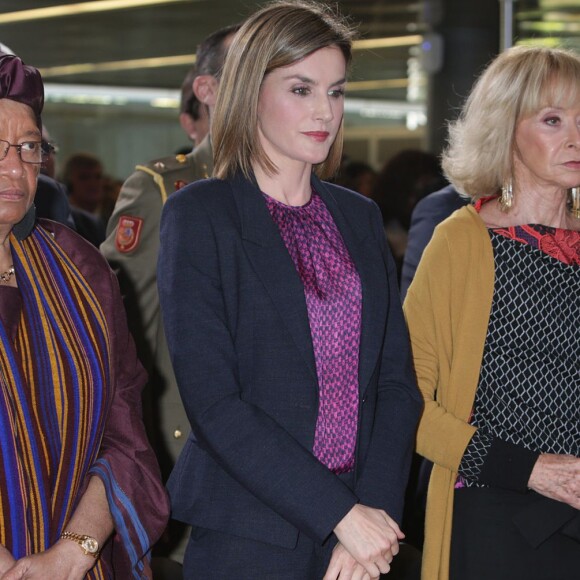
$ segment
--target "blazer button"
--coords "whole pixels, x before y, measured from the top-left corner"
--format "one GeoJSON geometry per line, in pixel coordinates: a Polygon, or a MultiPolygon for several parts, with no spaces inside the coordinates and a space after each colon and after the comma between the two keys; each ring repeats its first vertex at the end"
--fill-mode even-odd
{"type": "Polygon", "coordinates": [[[174,439],[180,439],[182,436],[182,431],[178,429],[177,428],[174,432],[173,437],[174,435],[174,439]]]}
{"type": "Polygon", "coordinates": [[[362,399],[362,404],[365,404],[367,400],[367,395],[364,395],[362,399]]]}

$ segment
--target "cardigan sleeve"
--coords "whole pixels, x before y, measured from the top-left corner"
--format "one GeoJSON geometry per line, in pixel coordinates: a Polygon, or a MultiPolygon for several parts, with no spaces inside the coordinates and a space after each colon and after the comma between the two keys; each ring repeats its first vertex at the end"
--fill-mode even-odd
{"type": "Polygon", "coordinates": [[[477,386],[492,300],[494,266],[492,248],[483,223],[472,208],[465,208],[437,229],[432,242],[427,248],[405,302],[405,310],[411,334],[414,358],[420,389],[425,400],[425,410],[418,433],[418,451],[432,461],[464,476],[486,484],[524,492],[537,455],[524,449],[500,440],[468,424],[477,386]]]}
{"type": "Polygon", "coordinates": [[[531,451],[523,447],[502,440],[489,433],[481,427],[473,436],[465,452],[459,467],[459,474],[464,477],[478,482],[482,484],[522,492],[527,491],[528,481],[536,461],[539,456],[539,452],[531,451]]]}
{"type": "MultiPolygon", "coordinates": [[[[476,429],[467,423],[477,384],[470,385],[466,376],[466,384],[461,384],[457,371],[457,358],[465,346],[458,344],[462,339],[458,334],[470,305],[462,302],[465,297],[465,279],[469,276],[467,248],[447,232],[448,228],[439,227],[425,251],[413,282],[410,287],[404,305],[404,309],[409,329],[418,384],[425,403],[424,411],[419,426],[417,438],[417,451],[431,461],[455,472],[458,468],[464,452],[476,429]]],[[[462,362],[471,366],[477,365],[477,377],[481,360],[473,359],[462,362]]]]}

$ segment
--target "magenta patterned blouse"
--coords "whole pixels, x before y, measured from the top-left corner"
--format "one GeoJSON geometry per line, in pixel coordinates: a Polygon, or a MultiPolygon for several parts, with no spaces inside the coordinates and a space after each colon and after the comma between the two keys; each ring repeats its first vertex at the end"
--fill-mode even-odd
{"type": "Polygon", "coordinates": [[[288,206],[264,194],[268,209],[278,228],[303,284],[313,344],[319,388],[319,406],[313,450],[313,454],[335,474],[346,473],[354,468],[359,393],[358,382],[359,350],[361,327],[362,293],[359,275],[329,210],[314,190],[310,202],[300,207],[288,206]]]}

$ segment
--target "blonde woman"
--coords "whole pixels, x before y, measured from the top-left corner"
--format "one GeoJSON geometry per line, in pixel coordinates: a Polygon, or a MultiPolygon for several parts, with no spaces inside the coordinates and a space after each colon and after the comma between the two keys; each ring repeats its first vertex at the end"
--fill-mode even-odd
{"type": "Polygon", "coordinates": [[[193,432],[168,483],[175,517],[194,526],[184,560],[185,578],[285,578],[375,578],[387,571],[403,537],[399,525],[414,433],[421,405],[413,376],[408,338],[398,297],[395,267],[384,240],[380,212],[371,200],[320,180],[336,171],[341,158],[343,113],[347,66],[351,57],[351,30],[323,4],[284,1],[270,4],[249,18],[233,40],[223,72],[212,130],[216,178],[192,185],[170,197],[163,212],[158,280],[164,321],[175,373],[193,432]]]}
{"type": "Polygon", "coordinates": [[[478,80],[458,121],[450,126],[449,146],[443,157],[443,168],[454,186],[472,199],[473,204],[459,210],[438,227],[424,254],[405,301],[417,376],[426,407],[418,430],[418,451],[434,463],[428,496],[423,579],[488,579],[569,580],[580,570],[580,363],[580,56],[557,49],[515,47],[497,57],[478,80]]]}

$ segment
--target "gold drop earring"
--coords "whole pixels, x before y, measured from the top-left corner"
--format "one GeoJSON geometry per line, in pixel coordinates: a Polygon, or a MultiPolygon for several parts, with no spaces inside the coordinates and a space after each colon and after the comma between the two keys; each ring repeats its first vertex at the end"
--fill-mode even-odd
{"type": "Polygon", "coordinates": [[[570,211],[573,217],[580,220],[580,185],[575,187],[571,188],[570,192],[571,194],[571,206],[570,211]]]}
{"type": "Polygon", "coordinates": [[[512,179],[510,178],[504,186],[502,186],[500,199],[499,200],[499,204],[501,211],[505,213],[509,212],[513,205],[514,200],[512,179]]]}

